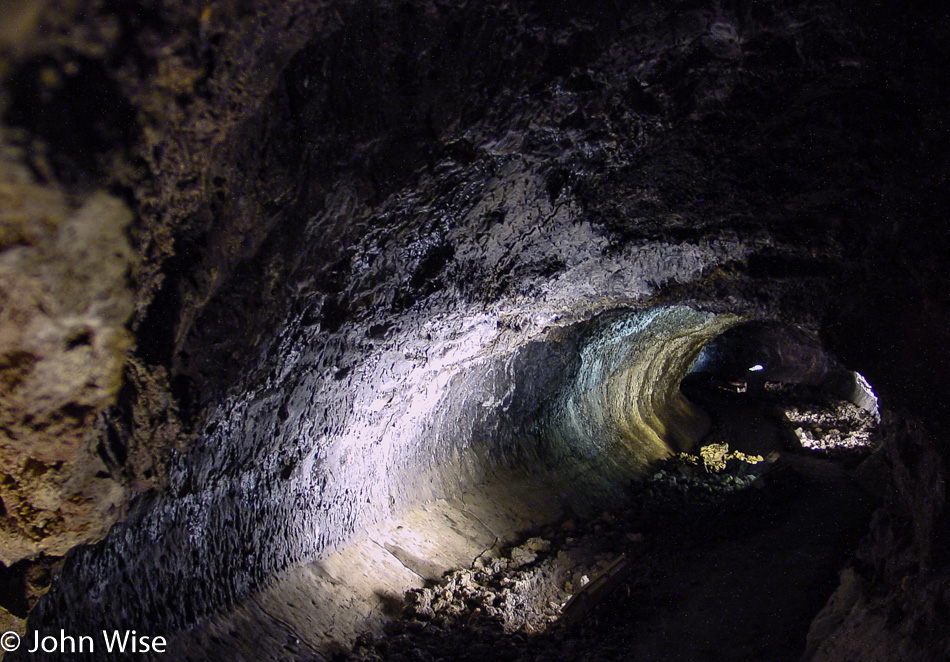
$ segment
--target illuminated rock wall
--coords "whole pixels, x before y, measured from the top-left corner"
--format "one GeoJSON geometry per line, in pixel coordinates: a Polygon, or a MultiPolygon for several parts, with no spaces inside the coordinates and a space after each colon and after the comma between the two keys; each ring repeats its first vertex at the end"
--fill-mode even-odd
{"type": "Polygon", "coordinates": [[[642,470],[651,462],[667,457],[673,452],[689,450],[708,430],[709,422],[705,414],[686,399],[679,390],[680,383],[705,343],[736,321],[734,316],[703,313],[680,306],[608,314],[596,320],[579,348],[579,362],[574,374],[549,407],[546,424],[549,443],[579,484],[591,482],[591,475],[601,477],[608,485],[642,470]]]}

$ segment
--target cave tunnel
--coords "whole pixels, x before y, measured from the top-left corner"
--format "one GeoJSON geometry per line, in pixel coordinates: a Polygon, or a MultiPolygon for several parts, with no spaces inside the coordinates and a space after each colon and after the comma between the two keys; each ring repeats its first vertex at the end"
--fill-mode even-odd
{"type": "Polygon", "coordinates": [[[840,0],[541,3],[462,1],[120,2],[0,1],[0,654],[4,659],[335,660],[950,660],[950,527],[946,485],[950,326],[947,265],[950,162],[949,10],[914,0],[895,7],[840,0]]]}

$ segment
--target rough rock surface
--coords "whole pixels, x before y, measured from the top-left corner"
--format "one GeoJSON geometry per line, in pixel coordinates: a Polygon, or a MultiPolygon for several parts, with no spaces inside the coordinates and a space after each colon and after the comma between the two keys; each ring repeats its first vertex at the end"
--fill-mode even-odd
{"type": "MultiPolygon", "coordinates": [[[[101,544],[72,553],[50,594],[35,608],[32,627],[132,625],[179,631],[241,600],[282,571],[342,545],[364,525],[475,481],[486,466],[538,466],[540,408],[575,376],[583,332],[605,311],[670,303],[811,327],[847,367],[861,371],[899,419],[880,452],[892,489],[809,650],[823,659],[922,659],[945,644],[949,535],[946,506],[950,315],[946,294],[948,170],[946,10],[921,1],[888,6],[846,1],[619,3],[509,2],[218,2],[7,0],[0,26],[0,233],[3,564],[50,553],[100,537],[128,507],[129,515],[101,544]],[[101,601],[121,606],[102,623],[101,601]],[[861,650],[870,631],[877,637],[874,650],[861,650]]],[[[24,567],[4,568],[4,605],[23,615],[36,596],[24,567]]]]}
{"type": "Polygon", "coordinates": [[[877,434],[878,422],[874,415],[846,401],[825,399],[825,402],[805,402],[783,408],[785,418],[792,427],[803,448],[812,450],[845,452],[860,449],[877,449],[880,445],[880,439],[877,434]]]}
{"type": "Polygon", "coordinates": [[[39,553],[61,555],[77,544],[99,538],[123,511],[126,500],[124,486],[109,475],[115,464],[101,444],[102,430],[96,419],[113,403],[122,383],[122,372],[130,338],[124,325],[132,312],[133,300],[126,278],[134,258],[123,233],[129,221],[129,211],[120,201],[99,195],[70,210],[67,201],[48,189],[25,183],[5,182],[2,226],[5,236],[0,255],[0,296],[2,303],[0,342],[0,487],[4,518],[0,532],[0,562],[8,565],[39,553]]]}
{"type": "Polygon", "coordinates": [[[680,454],[655,466],[655,472],[639,481],[625,506],[586,520],[567,519],[508,549],[489,549],[467,568],[446,576],[438,585],[407,592],[401,619],[390,626],[384,636],[362,636],[350,652],[336,656],[337,660],[479,660],[488,656],[502,660],[619,660],[792,659],[802,650],[809,621],[835,585],[837,561],[847,558],[870,513],[870,499],[853,483],[828,479],[829,474],[847,471],[826,458],[811,466],[780,458],[749,458],[714,444],[701,447],[698,454],[680,454]],[[836,532],[801,541],[790,558],[782,547],[811,528],[824,526],[835,520],[836,532]]]}
{"type": "Polygon", "coordinates": [[[132,340],[126,326],[135,304],[127,276],[138,260],[125,235],[132,216],[124,202],[103,193],[72,197],[53,186],[39,184],[9,153],[0,157],[0,580],[5,588],[0,599],[0,621],[10,629],[21,629],[25,614],[49,584],[49,570],[56,560],[75,546],[96,541],[126,512],[131,479],[121,468],[128,459],[125,449],[112,443],[103,419],[122,387],[126,356],[132,340]]]}

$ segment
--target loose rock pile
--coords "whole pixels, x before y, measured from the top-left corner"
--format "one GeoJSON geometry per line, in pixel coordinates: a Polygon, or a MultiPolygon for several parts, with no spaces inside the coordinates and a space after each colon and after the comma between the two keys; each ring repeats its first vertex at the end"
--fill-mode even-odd
{"type": "MultiPolygon", "coordinates": [[[[487,549],[470,567],[448,574],[439,585],[408,591],[401,619],[391,625],[383,637],[360,637],[351,653],[341,654],[339,661],[506,659],[559,659],[566,641],[582,646],[566,628],[585,620],[596,606],[611,595],[645,583],[648,574],[642,571],[651,553],[651,531],[666,526],[665,518],[674,510],[699,516],[748,490],[772,465],[761,457],[730,451],[725,443],[703,447],[697,455],[681,453],[656,466],[654,473],[632,485],[632,497],[625,507],[588,519],[570,518],[531,536],[515,547],[487,549]]],[[[614,659],[609,656],[586,659],[614,659]]]]}
{"type": "Polygon", "coordinates": [[[731,452],[725,442],[700,447],[698,455],[681,453],[658,465],[655,472],[648,479],[635,484],[635,491],[642,506],[653,509],[660,506],[681,507],[685,502],[693,507],[714,504],[726,497],[755,484],[758,478],[771,467],[771,462],[766,462],[760,455],[747,455],[739,451],[731,452]]]}
{"type": "Polygon", "coordinates": [[[852,451],[869,451],[880,445],[880,438],[878,434],[878,419],[872,414],[845,400],[825,398],[819,401],[800,401],[782,406],[781,408],[804,449],[826,453],[838,453],[852,451]]]}
{"type": "MultiPolygon", "coordinates": [[[[774,393],[766,405],[775,414],[783,414],[805,453],[753,455],[733,450],[720,429],[694,454],[682,452],[654,465],[651,473],[630,483],[630,497],[615,509],[592,518],[572,518],[528,535],[518,546],[488,548],[467,568],[448,574],[438,585],[408,591],[402,615],[382,636],[363,636],[340,660],[366,662],[382,660],[528,660],[581,659],[594,661],[628,659],[631,646],[642,648],[639,660],[653,655],[631,623],[656,617],[650,604],[702,602],[702,593],[684,587],[697,585],[696,572],[710,580],[719,573],[747,573],[767,583],[774,574],[768,562],[750,566],[747,552],[732,544],[737,536],[755,539],[760,550],[794,543],[826,561],[829,593],[839,566],[827,554],[848,555],[846,547],[827,547],[820,537],[810,544],[798,531],[828,530],[826,520],[841,517],[834,525],[847,528],[851,517],[864,517],[855,488],[845,487],[839,502],[828,514],[814,505],[834,503],[837,480],[847,482],[848,465],[855,466],[878,444],[877,418],[852,404],[814,392],[774,393]],[[604,636],[605,628],[613,628],[614,635],[604,636]],[[788,524],[775,528],[784,517],[788,524]]],[[[769,656],[789,653],[788,635],[750,630],[731,643],[754,650],[771,645],[769,656]]],[[[789,595],[818,576],[786,569],[782,577],[789,595]]],[[[814,613],[802,611],[782,626],[803,634],[814,613]]],[[[704,619],[707,608],[675,607],[672,618],[704,619]]],[[[697,641],[677,642],[685,650],[710,643],[697,634],[697,641]]],[[[722,619],[746,604],[725,604],[722,619]]],[[[803,602],[811,609],[822,600],[816,596],[803,602]]],[[[851,539],[842,533],[840,545],[851,539]]]]}

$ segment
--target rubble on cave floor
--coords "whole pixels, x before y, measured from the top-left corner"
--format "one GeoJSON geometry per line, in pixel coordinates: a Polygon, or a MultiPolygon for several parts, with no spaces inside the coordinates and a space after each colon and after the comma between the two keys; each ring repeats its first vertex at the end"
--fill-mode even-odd
{"type": "Polygon", "coordinates": [[[848,480],[833,484],[813,481],[794,463],[786,463],[777,453],[765,458],[730,451],[727,444],[709,444],[694,454],[681,453],[655,465],[651,473],[631,485],[630,498],[619,508],[592,518],[573,518],[529,535],[517,546],[485,550],[470,567],[448,574],[438,585],[412,590],[406,596],[402,616],[381,636],[363,636],[340,660],[366,662],[378,660],[552,660],[683,659],[796,659],[803,649],[806,628],[827,597],[870,512],[869,498],[848,480]],[[774,602],[775,594],[784,595],[780,605],[774,602]]]}
{"type": "Polygon", "coordinates": [[[825,453],[868,452],[880,446],[880,438],[878,433],[879,421],[873,414],[860,408],[848,401],[830,398],[816,401],[797,401],[793,404],[787,404],[779,407],[804,449],[825,453]]]}

